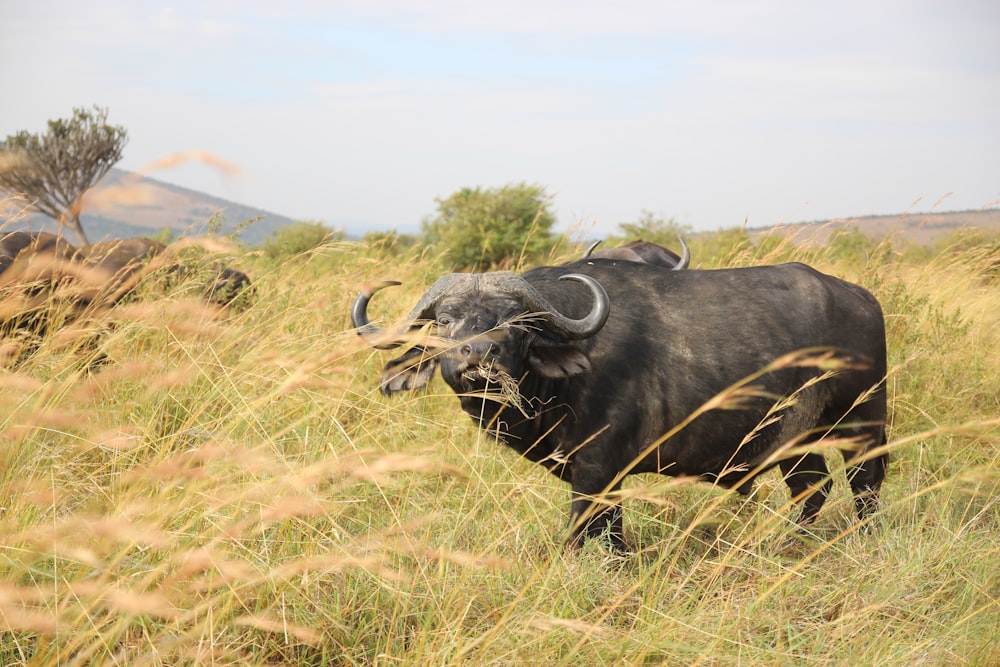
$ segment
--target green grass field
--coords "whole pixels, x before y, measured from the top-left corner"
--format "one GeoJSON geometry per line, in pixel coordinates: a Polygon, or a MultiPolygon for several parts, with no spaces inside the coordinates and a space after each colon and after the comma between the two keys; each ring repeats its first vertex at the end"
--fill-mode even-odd
{"type": "Polygon", "coordinates": [[[809,536],[796,532],[786,489],[776,471],[763,476],[749,500],[706,484],[651,476],[630,477],[625,486],[625,532],[637,555],[618,560],[594,542],[579,553],[564,552],[569,487],[478,433],[439,377],[423,395],[387,400],[376,389],[381,368],[391,355],[366,347],[350,329],[348,311],[360,285],[391,277],[405,284],[379,295],[378,314],[400,319],[442,269],[432,256],[394,255],[382,248],[340,242],[289,260],[239,252],[228,261],[252,276],[257,292],[251,304],[226,312],[210,310],[183,291],[155,292],[36,341],[14,335],[0,343],[0,665],[880,665],[996,665],[1000,663],[1000,257],[996,245],[958,245],[919,257],[895,253],[886,246],[856,255],[778,245],[767,251],[716,252],[692,242],[695,266],[703,268],[800,260],[870,288],[883,303],[888,325],[891,464],[880,511],[866,533],[856,529],[840,456],[830,456],[835,489],[809,536]]]}

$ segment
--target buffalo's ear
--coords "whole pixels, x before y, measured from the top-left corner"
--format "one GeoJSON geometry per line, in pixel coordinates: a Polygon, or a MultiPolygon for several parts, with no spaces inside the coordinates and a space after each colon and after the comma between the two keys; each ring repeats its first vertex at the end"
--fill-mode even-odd
{"type": "Polygon", "coordinates": [[[591,365],[588,357],[581,351],[573,346],[559,346],[535,344],[531,346],[527,356],[527,360],[531,367],[544,377],[552,379],[564,378],[585,373],[591,371],[591,365]]]}
{"type": "Polygon", "coordinates": [[[425,357],[426,353],[424,348],[418,346],[411,349],[399,357],[388,362],[383,370],[380,386],[382,393],[386,395],[406,391],[421,389],[429,383],[437,367],[437,359],[425,357]]]}

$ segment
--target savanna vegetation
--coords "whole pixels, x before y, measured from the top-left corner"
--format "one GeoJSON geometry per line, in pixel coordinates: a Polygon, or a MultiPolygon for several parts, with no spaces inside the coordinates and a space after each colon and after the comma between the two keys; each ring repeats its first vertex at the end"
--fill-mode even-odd
{"type": "MultiPolygon", "coordinates": [[[[882,300],[888,327],[891,465],[881,512],[859,531],[839,456],[831,456],[835,490],[809,534],[797,532],[785,487],[775,471],[764,476],[748,500],[710,485],[658,477],[632,477],[625,483],[625,531],[635,555],[616,559],[595,541],[577,554],[562,549],[569,489],[541,469],[477,432],[440,378],[422,395],[388,401],[376,389],[385,353],[367,347],[350,328],[348,312],[360,286],[389,278],[404,284],[379,296],[380,313],[399,319],[450,262],[430,246],[406,243],[390,234],[353,244],[301,227],[303,245],[268,252],[233,249],[226,262],[250,274],[257,290],[250,302],[229,310],[213,309],[182,291],[151,290],[101,316],[36,337],[14,334],[0,342],[0,665],[609,665],[997,665],[1000,661],[1000,250],[996,238],[954,238],[941,247],[904,252],[864,239],[834,238],[827,248],[802,248],[732,230],[689,238],[696,268],[801,261],[864,285],[882,300]]],[[[583,246],[562,240],[519,264],[576,258],[583,246]]]]}

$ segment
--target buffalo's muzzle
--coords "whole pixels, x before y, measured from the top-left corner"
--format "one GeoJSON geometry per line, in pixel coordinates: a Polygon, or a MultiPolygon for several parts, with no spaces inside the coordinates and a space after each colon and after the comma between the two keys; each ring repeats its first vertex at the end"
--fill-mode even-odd
{"type": "Polygon", "coordinates": [[[466,366],[477,366],[489,362],[491,356],[495,356],[496,345],[491,341],[487,340],[472,340],[461,344],[458,349],[458,353],[466,366]]]}

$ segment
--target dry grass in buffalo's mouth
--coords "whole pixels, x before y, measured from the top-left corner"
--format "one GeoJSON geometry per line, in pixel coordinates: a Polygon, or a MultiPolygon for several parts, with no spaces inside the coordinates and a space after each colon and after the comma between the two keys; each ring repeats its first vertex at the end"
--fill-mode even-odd
{"type": "Polygon", "coordinates": [[[463,374],[466,379],[474,381],[478,379],[484,379],[490,385],[496,386],[499,390],[495,400],[512,405],[527,418],[534,416],[526,411],[523,399],[519,391],[518,382],[508,373],[504,370],[495,366],[487,364],[479,364],[466,370],[463,374]]]}

